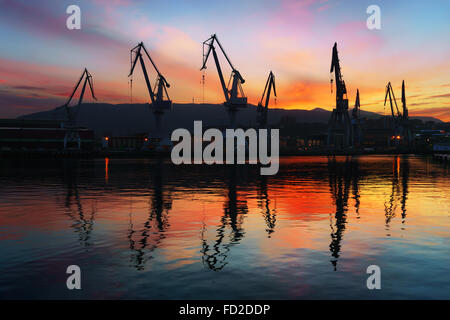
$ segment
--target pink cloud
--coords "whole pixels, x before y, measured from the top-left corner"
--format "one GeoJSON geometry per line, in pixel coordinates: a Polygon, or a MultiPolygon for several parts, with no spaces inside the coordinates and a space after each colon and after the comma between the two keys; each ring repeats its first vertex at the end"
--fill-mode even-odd
{"type": "Polygon", "coordinates": [[[132,2],[133,4],[133,0],[93,0],[93,2],[100,5],[115,6],[129,6],[132,2]]]}
{"type": "Polygon", "coordinates": [[[318,8],[317,11],[319,12],[327,10],[331,8],[332,6],[328,4],[326,5],[324,5],[318,8]]]}
{"type": "Polygon", "coordinates": [[[120,49],[126,46],[126,42],[117,39],[112,35],[105,33],[100,33],[87,24],[80,30],[73,31],[66,28],[66,15],[54,15],[47,11],[38,5],[32,5],[10,0],[4,0],[2,4],[2,9],[5,13],[9,24],[41,37],[48,38],[55,38],[74,42],[78,45],[85,47],[95,47],[111,51],[120,49]]]}
{"type": "Polygon", "coordinates": [[[372,32],[368,29],[366,25],[366,21],[356,21],[346,22],[339,25],[335,28],[334,38],[339,40],[342,39],[346,39],[346,41],[338,41],[338,45],[341,43],[346,47],[347,51],[353,53],[351,54],[356,56],[363,54],[370,56],[372,56],[367,53],[371,53],[375,50],[379,50],[382,46],[384,42],[382,38],[378,33],[372,32]]]}

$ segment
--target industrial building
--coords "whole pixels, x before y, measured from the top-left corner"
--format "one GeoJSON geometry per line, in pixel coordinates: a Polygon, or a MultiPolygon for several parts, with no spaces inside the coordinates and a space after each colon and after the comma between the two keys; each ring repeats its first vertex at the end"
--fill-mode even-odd
{"type": "Polygon", "coordinates": [[[108,136],[103,138],[102,145],[103,149],[114,151],[141,151],[145,147],[150,147],[150,139],[144,134],[139,135],[123,136],[108,136]]]}
{"type": "MultiPolygon", "coordinates": [[[[0,151],[42,151],[51,150],[56,151],[63,150],[65,146],[65,138],[69,129],[63,127],[60,121],[52,120],[39,120],[17,119],[0,119],[0,151]]],[[[83,150],[93,150],[95,144],[94,131],[84,128],[77,128],[83,150]]],[[[68,145],[65,147],[69,148],[72,146],[68,145]]]]}

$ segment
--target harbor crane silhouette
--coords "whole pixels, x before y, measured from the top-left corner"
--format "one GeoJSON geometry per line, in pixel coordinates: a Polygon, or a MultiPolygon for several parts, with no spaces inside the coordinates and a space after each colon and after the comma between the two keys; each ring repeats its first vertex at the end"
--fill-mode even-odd
{"type": "Polygon", "coordinates": [[[221,84],[222,90],[224,94],[225,98],[224,104],[227,108],[229,113],[231,126],[234,128],[236,125],[236,114],[239,108],[247,107],[247,99],[245,96],[242,86],[245,82],[245,81],[240,72],[234,67],[215,34],[207,40],[203,42],[203,64],[201,70],[203,70],[207,68],[206,64],[211,53],[212,52],[221,84]],[[216,42],[232,70],[228,84],[226,85],[219,59],[215,47],[216,42]]]}
{"type": "Polygon", "coordinates": [[[97,100],[94,93],[93,82],[92,76],[86,68],[85,68],[81,76],[73,90],[67,102],[63,106],[66,112],[67,118],[66,124],[64,125],[67,129],[64,140],[64,149],[67,149],[68,145],[75,143],[80,150],[81,148],[81,139],[78,131],[76,127],[76,118],[77,112],[79,108],[82,103],[87,84],[89,84],[90,91],[93,99],[97,100]],[[77,108],[69,107],[72,100],[83,79],[84,79],[84,83],[82,88],[77,106],[77,108]]]}
{"type": "Polygon", "coordinates": [[[275,81],[275,77],[272,71],[270,71],[260,102],[259,102],[257,107],[258,117],[258,123],[260,128],[267,128],[267,122],[268,118],[267,118],[269,102],[270,100],[271,91],[273,88],[274,96],[277,97],[276,90],[275,81]]]}
{"type": "Polygon", "coordinates": [[[390,111],[391,109],[392,125],[393,134],[392,139],[396,144],[400,144],[403,139],[405,143],[409,144],[412,142],[412,138],[411,131],[409,125],[409,119],[408,110],[406,105],[405,82],[403,79],[402,84],[402,113],[399,109],[391,83],[389,81],[386,87],[385,96],[384,106],[386,106],[387,100],[389,97],[390,111]]]}
{"type": "Polygon", "coordinates": [[[328,125],[329,130],[328,133],[327,144],[339,149],[349,147],[351,143],[351,122],[348,113],[348,103],[346,86],[342,76],[340,63],[338,55],[337,44],[335,42],[332,52],[332,59],[330,73],[335,73],[336,97],[336,108],[333,109],[328,125]]]}
{"type": "Polygon", "coordinates": [[[137,63],[139,60],[145,80],[148,92],[150,97],[152,110],[155,117],[156,128],[155,136],[158,140],[158,145],[161,146],[163,138],[161,123],[162,123],[162,117],[165,111],[172,109],[172,102],[168,94],[167,88],[170,88],[170,85],[161,73],[154,62],[143,43],[142,41],[130,51],[131,63],[131,67],[129,77],[132,77],[137,63]],[[151,63],[157,74],[154,88],[152,88],[143,57],[143,51],[151,63]]]}

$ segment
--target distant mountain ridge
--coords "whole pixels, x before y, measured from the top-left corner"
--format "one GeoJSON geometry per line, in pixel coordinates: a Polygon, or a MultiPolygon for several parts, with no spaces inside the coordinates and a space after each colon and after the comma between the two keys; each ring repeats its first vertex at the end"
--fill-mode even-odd
{"type": "MultiPolygon", "coordinates": [[[[77,125],[95,130],[98,135],[130,135],[149,132],[155,127],[154,117],[148,104],[121,104],[87,103],[75,108],[77,116],[77,125]]],[[[203,127],[212,126],[222,127],[228,125],[229,119],[226,109],[222,104],[174,104],[172,110],[163,114],[162,127],[169,131],[179,128],[192,129],[194,120],[203,120],[203,127]]],[[[328,123],[331,111],[319,108],[311,110],[291,109],[279,109],[275,108],[269,110],[268,121],[270,125],[278,124],[283,117],[294,117],[298,123],[328,123]]],[[[251,105],[238,111],[237,122],[238,126],[245,127],[256,125],[257,112],[255,105],[251,105]]],[[[65,108],[59,107],[51,110],[18,117],[22,119],[35,119],[62,120],[66,118],[65,108]]],[[[362,110],[360,115],[364,118],[377,118],[383,116],[377,113],[362,110]]],[[[429,117],[410,117],[420,119],[440,122],[440,120],[429,117]]]]}

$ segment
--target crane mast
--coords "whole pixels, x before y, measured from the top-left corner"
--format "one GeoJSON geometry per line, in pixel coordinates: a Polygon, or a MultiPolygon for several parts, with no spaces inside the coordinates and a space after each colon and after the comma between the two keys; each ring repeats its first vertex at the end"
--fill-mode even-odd
{"type": "Polygon", "coordinates": [[[352,117],[355,119],[359,119],[360,117],[360,102],[359,93],[359,89],[357,89],[357,94],[355,102],[355,104],[354,108],[352,112],[352,117]]]}
{"type": "Polygon", "coordinates": [[[402,84],[402,101],[403,115],[403,119],[402,124],[403,122],[404,133],[406,137],[406,141],[409,145],[413,143],[413,137],[410,124],[409,121],[409,114],[406,103],[405,82],[403,79],[402,84]]]}
{"type": "Polygon", "coordinates": [[[276,95],[275,77],[271,70],[270,72],[260,101],[258,104],[257,110],[259,114],[259,124],[261,128],[263,128],[267,126],[267,115],[271,92],[272,88],[273,88],[274,95],[276,98],[277,94],[276,95]],[[265,101],[263,105],[263,103],[264,99],[265,101]]]}
{"type": "Polygon", "coordinates": [[[405,86],[405,82],[403,79],[402,84],[402,100],[403,114],[403,118],[404,120],[408,120],[409,119],[408,110],[406,104],[405,86]]]}
{"type": "Polygon", "coordinates": [[[207,40],[203,42],[203,64],[200,70],[203,70],[207,68],[206,64],[212,51],[212,53],[215,63],[221,84],[222,89],[225,99],[225,105],[231,109],[234,109],[247,106],[247,99],[244,94],[242,87],[245,81],[239,71],[234,67],[218,39],[216,35],[214,34],[207,40]],[[215,46],[216,42],[223,54],[232,70],[229,81],[228,82],[228,86],[225,81],[220,63],[215,46]],[[230,86],[230,81],[231,83],[231,89],[230,86]]]}
{"type": "Polygon", "coordinates": [[[357,89],[357,93],[354,107],[352,111],[352,135],[353,143],[352,141],[353,146],[355,146],[360,145],[361,141],[361,134],[360,113],[360,102],[359,89],[357,89]]]}

